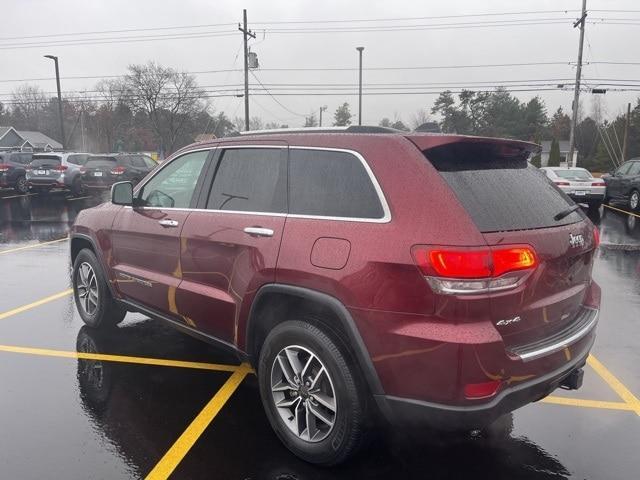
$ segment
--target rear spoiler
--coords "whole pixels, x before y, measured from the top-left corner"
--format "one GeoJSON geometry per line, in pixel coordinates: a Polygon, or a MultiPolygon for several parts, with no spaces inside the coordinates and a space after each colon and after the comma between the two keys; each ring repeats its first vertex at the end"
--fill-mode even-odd
{"type": "Polygon", "coordinates": [[[426,154],[432,150],[443,150],[443,147],[451,146],[462,147],[467,151],[476,147],[480,150],[486,151],[489,149],[493,151],[494,155],[504,159],[511,159],[518,160],[527,159],[541,151],[541,146],[534,143],[517,140],[497,138],[459,135],[440,135],[418,134],[405,135],[405,137],[417,146],[422,151],[426,154]]]}

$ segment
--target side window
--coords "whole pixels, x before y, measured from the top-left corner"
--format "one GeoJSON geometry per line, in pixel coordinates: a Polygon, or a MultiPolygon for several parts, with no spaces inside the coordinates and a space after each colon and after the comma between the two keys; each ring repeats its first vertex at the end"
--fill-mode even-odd
{"type": "Polygon", "coordinates": [[[286,150],[282,148],[234,148],[223,150],[207,203],[207,209],[255,212],[286,213],[286,150]]]}
{"type": "Polygon", "coordinates": [[[84,155],[69,155],[67,158],[67,162],[76,165],[81,165],[84,163],[83,160],[84,155]]]}
{"type": "Polygon", "coordinates": [[[145,156],[143,156],[141,157],[147,168],[152,169],[156,167],[157,165],[157,163],[153,161],[154,160],[149,157],[145,156]]]}
{"type": "Polygon", "coordinates": [[[150,207],[179,208],[189,208],[199,178],[208,155],[210,151],[200,151],[182,155],[171,162],[149,181],[144,186],[139,195],[142,205],[150,207]]]}
{"type": "Polygon", "coordinates": [[[290,214],[296,214],[320,216],[376,219],[384,217],[383,207],[371,179],[360,160],[350,153],[333,151],[290,149],[290,214]]]}
{"type": "Polygon", "coordinates": [[[626,175],[630,168],[632,162],[629,162],[625,163],[617,169],[616,174],[616,175],[620,176],[622,175],[626,175]]]}
{"type": "Polygon", "coordinates": [[[635,176],[636,176],[640,175],[640,162],[633,162],[628,172],[628,175],[635,176]]]}
{"type": "Polygon", "coordinates": [[[24,165],[28,165],[31,162],[32,158],[32,154],[30,153],[23,153],[19,155],[17,161],[22,164],[24,165]]]}
{"type": "Polygon", "coordinates": [[[146,166],[141,156],[132,156],[131,158],[131,162],[133,166],[140,168],[146,168],[146,166]]]}

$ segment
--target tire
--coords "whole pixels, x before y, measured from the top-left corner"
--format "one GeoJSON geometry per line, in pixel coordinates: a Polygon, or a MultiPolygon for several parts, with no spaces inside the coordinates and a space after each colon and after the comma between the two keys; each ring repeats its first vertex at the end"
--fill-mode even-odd
{"type": "Polygon", "coordinates": [[[339,464],[356,454],[366,440],[366,390],[357,383],[360,376],[353,365],[333,340],[321,329],[307,322],[294,320],[281,323],[270,332],[263,345],[258,363],[258,379],[262,401],[268,419],[277,436],[287,448],[300,458],[314,464],[328,466],[339,464]],[[301,383],[291,377],[291,365],[297,365],[303,374],[301,383]],[[286,408],[276,406],[276,402],[293,405],[286,408]],[[308,429],[307,418],[311,418],[314,429],[308,429]],[[308,388],[312,378],[316,385],[316,389],[308,388]],[[294,411],[299,413],[299,423],[295,423],[294,411]],[[301,365],[308,365],[306,373],[301,365]],[[312,354],[315,359],[307,363],[312,354]],[[280,389],[273,392],[272,385],[280,389]],[[320,413],[320,418],[313,413],[320,413]]]}
{"type": "Polygon", "coordinates": [[[591,201],[593,202],[589,202],[588,205],[589,210],[594,211],[598,210],[601,207],[602,203],[603,202],[597,201],[591,201]]]}
{"type": "Polygon", "coordinates": [[[628,202],[628,206],[631,211],[635,211],[639,209],[640,207],[640,193],[639,191],[635,189],[631,191],[628,202]]]}
{"type": "Polygon", "coordinates": [[[73,182],[71,188],[71,194],[75,197],[79,197],[83,195],[84,193],[84,188],[80,179],[81,178],[76,178],[73,182]]]}
{"type": "Polygon", "coordinates": [[[15,188],[16,191],[21,194],[25,194],[29,192],[29,188],[27,183],[26,178],[23,174],[17,178],[15,188]]]}
{"type": "Polygon", "coordinates": [[[90,327],[97,328],[113,328],[123,320],[127,311],[113,300],[99,262],[93,252],[88,249],[83,249],[78,253],[73,266],[72,280],[76,307],[84,323],[90,327]]]}

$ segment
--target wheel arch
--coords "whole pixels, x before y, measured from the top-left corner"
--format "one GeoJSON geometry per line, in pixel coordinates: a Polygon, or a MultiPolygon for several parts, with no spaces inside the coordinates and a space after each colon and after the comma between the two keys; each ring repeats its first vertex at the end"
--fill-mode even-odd
{"type": "Polygon", "coordinates": [[[96,243],[93,238],[87,235],[75,233],[71,236],[70,243],[70,257],[72,269],[75,262],[76,257],[81,250],[86,248],[92,251],[97,258],[104,275],[107,281],[107,286],[113,298],[115,299],[119,297],[114,290],[112,283],[108,274],[108,270],[105,266],[100,251],[96,246],[96,243]]]}
{"type": "Polygon", "coordinates": [[[367,349],[351,315],[344,305],[336,298],[327,294],[306,288],[282,284],[269,284],[260,288],[253,302],[249,313],[246,330],[245,349],[254,366],[256,365],[262,345],[268,334],[276,325],[290,319],[292,314],[305,315],[321,327],[326,327],[347,347],[358,367],[370,392],[375,395],[384,394],[382,386],[367,349]]]}

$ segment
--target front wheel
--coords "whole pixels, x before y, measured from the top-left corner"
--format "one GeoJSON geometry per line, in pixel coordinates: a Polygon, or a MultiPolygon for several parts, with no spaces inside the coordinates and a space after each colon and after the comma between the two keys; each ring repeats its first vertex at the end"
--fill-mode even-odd
{"type": "Polygon", "coordinates": [[[362,445],[365,438],[366,398],[363,388],[358,385],[358,375],[352,362],[348,361],[336,343],[320,328],[303,321],[287,321],[274,328],[268,336],[261,350],[258,369],[258,378],[263,406],[274,431],[287,448],[302,459],[315,464],[328,466],[339,464],[355,454],[362,445]]]}
{"type": "Polygon", "coordinates": [[[74,262],[72,278],[73,283],[74,297],[77,309],[84,323],[93,328],[105,328],[114,327],[123,320],[126,314],[126,310],[114,301],[107,286],[106,279],[96,256],[90,249],[83,249],[78,254],[74,262]]]}
{"type": "Polygon", "coordinates": [[[636,211],[640,205],[640,192],[637,190],[633,190],[630,195],[628,205],[629,207],[632,211],[636,211]]]}

